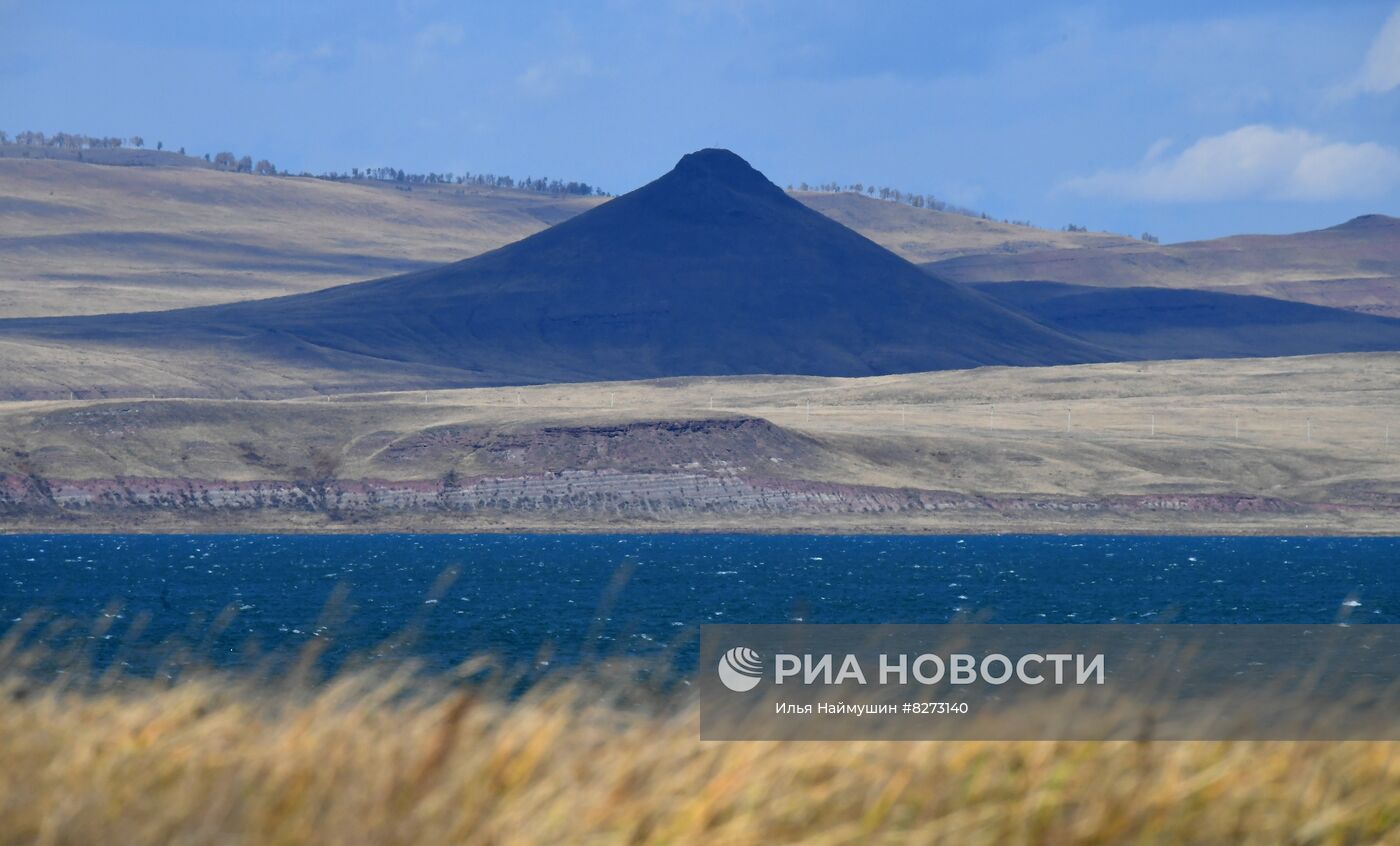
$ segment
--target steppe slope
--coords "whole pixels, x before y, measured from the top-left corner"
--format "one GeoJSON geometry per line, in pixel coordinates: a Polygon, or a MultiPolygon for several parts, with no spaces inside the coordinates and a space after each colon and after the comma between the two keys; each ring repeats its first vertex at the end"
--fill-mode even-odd
{"type": "MultiPolygon", "coordinates": [[[[516,241],[605,201],[602,197],[554,197],[524,191],[463,186],[403,185],[367,181],[343,182],[291,177],[264,177],[199,167],[203,162],[153,151],[86,151],[87,155],[124,153],[121,167],[66,160],[0,156],[0,317],[87,314],[175,308],[297,293],[449,263],[516,241]]],[[[988,251],[1002,252],[1119,242],[1116,237],[1040,230],[933,211],[856,195],[801,192],[792,196],[913,262],[988,251]]]]}
{"type": "Polygon", "coordinates": [[[1095,232],[1069,232],[1045,229],[910,206],[904,203],[886,201],[850,192],[793,192],[794,197],[810,207],[875,241],[895,253],[915,263],[925,263],[969,255],[1017,255],[1025,252],[1093,247],[1130,246],[1139,242],[1126,236],[1095,232]]]}
{"type": "Polygon", "coordinates": [[[8,403],[0,406],[0,488],[7,492],[2,526],[220,528],[247,525],[313,528],[573,528],[1052,531],[1383,532],[1400,528],[1400,429],[1393,410],[1400,404],[1400,353],[1279,359],[1006,368],[851,379],[734,377],[381,394],[281,401],[172,400],[8,403]]]}
{"type": "Polygon", "coordinates": [[[601,197],[558,197],[515,190],[473,187],[336,182],[312,178],[255,176],[194,167],[105,166],[68,161],[0,158],[0,317],[85,314],[179,308],[296,293],[449,263],[516,241],[603,202],[601,197]]]}
{"type": "Polygon", "coordinates": [[[1400,317],[1400,218],[1372,214],[1321,230],[1284,235],[1246,235],[1169,245],[1139,243],[1108,245],[1103,249],[1027,251],[1014,255],[991,254],[957,257],[924,265],[928,270],[941,278],[968,283],[1051,281],[1090,286],[1183,288],[1265,296],[1384,316],[1400,317]]]}
{"type": "MultiPolygon", "coordinates": [[[[467,260],[419,272],[280,298],[150,313],[0,320],[0,337],[7,346],[29,342],[96,357],[152,349],[196,380],[210,371],[190,368],[193,356],[242,357],[276,373],[327,367],[362,385],[403,388],[529,384],[706,375],[787,374],[859,376],[1000,364],[1037,365],[1113,360],[1114,353],[1053,331],[962,286],[930,278],[914,265],[791,198],[733,152],[713,148],[685,155],[673,169],[644,186],[516,243],[467,260]],[[438,379],[437,369],[454,369],[455,379],[438,379]]],[[[127,392],[142,385],[117,379],[105,368],[77,375],[104,390],[127,392]]],[[[37,384],[64,384],[51,373],[37,384]]],[[[51,360],[42,355],[30,359],[40,368],[51,360]]]]}

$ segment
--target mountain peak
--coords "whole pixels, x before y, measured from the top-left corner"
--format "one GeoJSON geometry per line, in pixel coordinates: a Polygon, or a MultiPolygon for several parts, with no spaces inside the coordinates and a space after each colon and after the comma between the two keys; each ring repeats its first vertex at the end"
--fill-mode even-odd
{"type": "MultiPolygon", "coordinates": [[[[138,333],[173,345],[219,344],[231,333],[251,344],[275,337],[288,361],[321,357],[393,371],[433,368],[464,384],[505,384],[747,374],[871,375],[997,364],[1060,364],[1102,360],[1112,354],[1034,322],[960,286],[937,279],[864,237],[797,202],[730,150],[708,149],[688,154],[661,178],[521,241],[447,266],[277,300],[256,300],[202,310],[86,319],[91,332],[138,333]]],[[[0,322],[0,340],[14,329],[0,322]]]]}
{"type": "Polygon", "coordinates": [[[1366,214],[1351,219],[1332,228],[1335,230],[1354,231],[1385,229],[1393,227],[1400,223],[1400,219],[1381,214],[1366,214]]]}
{"type": "Polygon", "coordinates": [[[744,159],[730,150],[719,148],[706,148],[684,155],[672,170],[670,175],[688,181],[723,184],[735,188],[778,190],[763,174],[755,169],[744,159]]]}
{"type": "Polygon", "coordinates": [[[724,148],[705,148],[686,154],[680,159],[675,168],[680,170],[695,168],[711,171],[752,171],[753,169],[747,161],[732,151],[724,148]]]}

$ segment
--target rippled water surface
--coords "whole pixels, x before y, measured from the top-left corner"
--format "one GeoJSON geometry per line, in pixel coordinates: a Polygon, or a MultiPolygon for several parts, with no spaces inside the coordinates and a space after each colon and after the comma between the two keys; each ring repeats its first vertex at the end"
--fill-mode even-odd
{"type": "Polygon", "coordinates": [[[119,642],[133,623],[141,620],[145,642],[185,633],[196,642],[222,612],[228,626],[205,646],[224,662],[244,661],[251,643],[266,649],[294,649],[317,637],[329,637],[341,654],[385,654],[385,640],[415,625],[423,632],[411,649],[433,664],[446,665],[487,649],[523,661],[550,645],[558,661],[585,651],[646,653],[694,635],[696,625],[709,622],[936,623],[967,616],[1008,623],[1178,622],[1400,622],[1400,539],[1308,538],[755,536],[751,535],[615,536],[465,535],[463,536],[0,536],[0,634],[36,607],[65,618],[114,624],[91,639],[119,642]],[[345,599],[326,610],[337,589],[345,599]]]}

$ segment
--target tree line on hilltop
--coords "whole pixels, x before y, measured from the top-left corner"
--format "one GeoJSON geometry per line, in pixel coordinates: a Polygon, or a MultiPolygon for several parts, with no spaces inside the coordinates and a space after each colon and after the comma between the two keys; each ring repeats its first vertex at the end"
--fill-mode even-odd
{"type": "MultiPolygon", "coordinates": [[[[395,183],[410,189],[414,185],[464,185],[521,190],[550,195],[611,196],[603,189],[585,182],[544,177],[518,179],[507,175],[444,172],[413,173],[394,167],[356,167],[347,172],[328,171],[320,173],[302,172],[295,174],[279,169],[268,159],[255,160],[249,155],[238,156],[227,150],[203,155],[204,161],[218,170],[267,176],[298,176],[334,181],[371,181],[395,183]]],[[[987,213],[947,202],[933,195],[858,182],[843,185],[835,181],[812,185],[805,182],[787,186],[788,191],[839,193],[854,193],[893,202],[990,221],[998,220],[987,213]]],[[[146,149],[146,140],[140,136],[121,137],[93,136],[63,132],[47,135],[43,132],[23,131],[12,136],[0,129],[0,144],[79,151],[107,149],[146,149]]],[[[1062,227],[1065,232],[1089,232],[1088,227],[1072,223],[1062,227]]],[[[1002,223],[1031,227],[1027,220],[1000,219],[1002,223]]],[[[1139,237],[1143,242],[1159,243],[1154,235],[1145,231],[1139,237]]],[[[163,142],[157,141],[152,150],[165,151],[163,142]]],[[[166,151],[181,156],[188,156],[181,146],[177,151],[166,151]]]]}
{"type": "MultiPolygon", "coordinates": [[[[442,172],[414,173],[392,167],[353,168],[347,173],[333,171],[314,173],[304,171],[295,174],[279,169],[268,159],[255,160],[249,155],[240,156],[228,151],[221,151],[213,154],[203,153],[203,160],[218,170],[267,176],[296,176],[338,181],[355,181],[364,180],[398,183],[404,185],[467,185],[522,190],[553,195],[610,196],[603,189],[585,182],[544,177],[517,178],[486,173],[464,173],[442,172]]],[[[146,149],[146,140],[140,136],[121,137],[95,136],[63,132],[48,134],[32,131],[19,132],[12,136],[0,129],[0,145],[10,145],[78,151],[80,159],[82,150],[131,149],[146,149]]],[[[184,146],[175,151],[166,151],[163,142],[157,141],[152,149],[188,157],[184,146]]]]}
{"type": "Polygon", "coordinates": [[[367,167],[363,168],[353,168],[348,173],[332,171],[314,175],[318,178],[353,181],[362,179],[410,184],[447,185],[471,185],[522,190],[556,195],[565,194],[584,196],[610,196],[603,189],[585,182],[560,180],[546,177],[517,179],[508,175],[500,176],[493,174],[464,172],[459,174],[451,172],[410,173],[391,167],[367,167]]]}
{"type": "MultiPolygon", "coordinates": [[[[821,183],[813,185],[802,181],[796,188],[791,184],[786,187],[788,191],[835,193],[855,193],[894,202],[904,203],[916,208],[927,208],[937,211],[952,213],[992,221],[993,217],[986,213],[946,202],[931,194],[904,191],[886,186],[869,185],[859,182],[842,185],[836,182],[821,183]]],[[[1007,220],[1003,222],[1030,226],[1027,222],[1007,220]]]]}
{"type": "MultiPolygon", "coordinates": [[[[894,188],[858,182],[843,185],[835,181],[816,184],[801,182],[795,187],[790,183],[787,187],[788,192],[855,193],[887,201],[907,204],[915,208],[923,208],[990,221],[998,220],[986,212],[949,203],[931,194],[904,191],[894,188]]],[[[1076,233],[1086,233],[1090,231],[1086,226],[1071,223],[1063,226],[1062,231],[1076,233]]],[[[1028,227],[1035,227],[1030,221],[1002,218],[1000,223],[1028,227]]],[[[1140,236],[1141,241],[1159,244],[1159,239],[1147,231],[1140,236]]]]}

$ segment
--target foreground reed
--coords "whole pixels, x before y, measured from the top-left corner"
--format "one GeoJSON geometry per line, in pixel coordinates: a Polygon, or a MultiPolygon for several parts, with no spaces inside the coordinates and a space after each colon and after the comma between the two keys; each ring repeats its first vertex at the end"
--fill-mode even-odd
{"type": "Polygon", "coordinates": [[[0,844],[132,844],[779,843],[1115,844],[1119,843],[1400,844],[1400,743],[1311,743],[827,742],[700,743],[693,706],[636,707],[601,697],[591,682],[545,684],[514,700],[463,684],[423,683],[420,677],[361,670],[309,687],[207,672],[170,684],[127,679],[115,685],[36,684],[21,674],[0,675],[0,844]]]}

